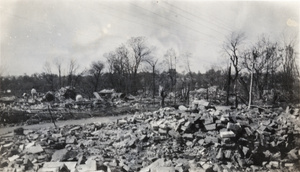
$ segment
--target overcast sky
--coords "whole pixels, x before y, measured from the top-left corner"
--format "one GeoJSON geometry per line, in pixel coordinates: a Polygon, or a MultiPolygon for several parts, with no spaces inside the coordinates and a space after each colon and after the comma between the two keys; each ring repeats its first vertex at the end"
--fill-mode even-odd
{"type": "MultiPolygon", "coordinates": [[[[143,36],[147,38],[148,45],[156,47],[154,55],[162,60],[164,54],[169,48],[173,48],[179,56],[185,52],[189,52],[193,55],[190,60],[192,70],[196,72],[204,72],[213,66],[227,66],[226,59],[222,54],[222,44],[232,31],[245,33],[246,38],[245,44],[252,45],[262,33],[269,37],[271,41],[281,42],[284,37],[298,36],[299,30],[299,1],[288,2],[284,1],[266,2],[254,1],[185,1],[164,1],[160,0],[136,1],[127,0],[121,1],[80,0],[76,1],[66,0],[53,0],[49,1],[31,0],[0,0],[1,21],[0,34],[1,43],[0,72],[5,75],[18,75],[38,73],[43,72],[43,66],[47,62],[53,65],[57,59],[62,60],[65,70],[70,59],[75,59],[80,65],[79,71],[89,67],[92,61],[101,60],[105,62],[104,53],[108,53],[127,41],[130,37],[143,36]]],[[[182,63],[178,63],[178,69],[184,70],[182,63]]]]}

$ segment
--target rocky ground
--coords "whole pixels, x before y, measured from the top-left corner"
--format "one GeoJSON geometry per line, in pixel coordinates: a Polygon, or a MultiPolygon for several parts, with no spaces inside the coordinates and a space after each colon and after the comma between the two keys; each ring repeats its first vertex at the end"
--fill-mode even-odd
{"type": "Polygon", "coordinates": [[[138,171],[147,172],[164,171],[168,172],[201,171],[294,171],[299,171],[300,143],[299,110],[295,108],[287,108],[267,109],[257,108],[249,110],[242,109],[236,110],[207,110],[203,109],[198,112],[187,112],[170,108],[165,108],[152,112],[138,112],[131,116],[120,119],[115,122],[101,123],[96,122],[82,125],[70,125],[32,130],[17,129],[12,133],[0,136],[0,171],[11,172],[33,171],[46,172],[57,172],[116,171],[138,171]]]}

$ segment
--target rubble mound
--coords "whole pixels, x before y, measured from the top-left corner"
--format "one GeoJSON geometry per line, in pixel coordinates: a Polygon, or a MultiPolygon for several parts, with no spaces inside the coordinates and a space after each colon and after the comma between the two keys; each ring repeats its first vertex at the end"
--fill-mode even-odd
{"type": "Polygon", "coordinates": [[[253,109],[249,110],[202,110],[198,113],[189,113],[171,108],[164,108],[154,112],[136,113],[131,117],[125,118],[109,123],[95,123],[80,125],[70,125],[57,128],[48,128],[37,130],[23,130],[19,128],[15,133],[1,136],[0,141],[0,171],[37,171],[41,172],[52,171],[66,172],[73,171],[83,172],[90,171],[131,171],[152,172],[156,171],[181,172],[215,171],[219,172],[228,171],[297,171],[299,165],[300,149],[299,124],[296,123],[299,118],[299,110],[284,109],[266,110],[253,109]]]}

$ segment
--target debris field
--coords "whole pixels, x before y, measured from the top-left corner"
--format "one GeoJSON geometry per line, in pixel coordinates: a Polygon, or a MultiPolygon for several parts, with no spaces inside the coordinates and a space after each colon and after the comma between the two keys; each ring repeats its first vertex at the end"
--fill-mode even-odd
{"type": "Polygon", "coordinates": [[[153,112],[137,112],[131,116],[109,123],[102,123],[98,121],[89,124],[75,125],[69,125],[58,127],[44,128],[36,130],[25,130],[21,127],[16,129],[13,133],[9,133],[0,137],[0,171],[9,172],[37,171],[42,172],[83,172],[100,171],[107,172],[130,171],[153,172],[163,171],[168,172],[187,172],[210,171],[222,172],[239,171],[299,171],[300,141],[299,109],[287,107],[286,109],[279,108],[273,109],[254,108],[249,110],[245,109],[232,110],[228,109],[221,110],[217,109],[201,109],[197,112],[191,112],[165,107],[153,112]]]}

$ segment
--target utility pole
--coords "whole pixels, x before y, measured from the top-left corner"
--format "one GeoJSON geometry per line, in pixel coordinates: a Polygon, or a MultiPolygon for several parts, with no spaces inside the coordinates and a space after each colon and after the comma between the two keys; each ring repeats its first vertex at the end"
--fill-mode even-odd
{"type": "Polygon", "coordinates": [[[253,72],[255,65],[257,55],[256,52],[252,51],[254,52],[251,54],[253,54],[253,58],[251,72],[250,85],[249,96],[248,109],[252,108],[251,107],[252,97],[252,92],[253,78],[253,72]]]}

